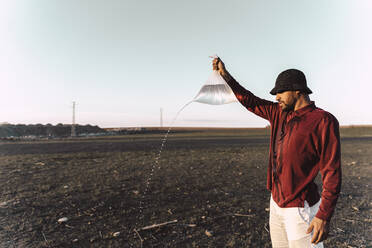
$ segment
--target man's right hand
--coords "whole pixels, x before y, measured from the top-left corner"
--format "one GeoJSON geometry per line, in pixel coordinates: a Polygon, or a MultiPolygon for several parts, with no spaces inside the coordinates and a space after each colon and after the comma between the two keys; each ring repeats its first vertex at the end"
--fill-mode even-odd
{"type": "Polygon", "coordinates": [[[224,64],[219,57],[213,59],[213,70],[214,70],[218,71],[221,76],[223,77],[226,82],[230,81],[232,77],[226,69],[224,64]]]}
{"type": "Polygon", "coordinates": [[[213,59],[213,70],[214,70],[218,71],[221,76],[222,74],[222,76],[226,74],[226,70],[224,64],[219,57],[213,59]]]}

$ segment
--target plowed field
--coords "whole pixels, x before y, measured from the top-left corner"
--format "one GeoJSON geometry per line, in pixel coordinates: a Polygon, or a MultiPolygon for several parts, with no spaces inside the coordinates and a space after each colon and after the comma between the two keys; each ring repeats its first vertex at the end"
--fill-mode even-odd
{"type": "MultiPolygon", "coordinates": [[[[270,194],[266,189],[266,168],[268,161],[269,136],[242,131],[238,132],[202,132],[171,134],[158,163],[154,163],[161,144],[162,135],[132,135],[91,139],[4,143],[0,143],[0,247],[199,247],[271,247],[268,229],[268,211],[270,194]],[[140,228],[162,223],[166,225],[144,230],[140,228]],[[59,218],[67,217],[67,222],[58,223],[59,218]]],[[[332,223],[331,235],[326,242],[327,247],[372,247],[372,217],[372,201],[371,197],[372,177],[372,137],[342,137],[343,186],[342,191],[332,223]]]]}

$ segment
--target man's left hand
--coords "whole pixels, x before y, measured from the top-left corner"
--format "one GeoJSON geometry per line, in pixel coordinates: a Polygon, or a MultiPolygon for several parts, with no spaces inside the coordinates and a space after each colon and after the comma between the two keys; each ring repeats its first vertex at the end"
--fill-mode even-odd
{"type": "Polygon", "coordinates": [[[313,236],[311,242],[311,243],[318,244],[318,243],[323,241],[327,238],[329,231],[329,221],[323,220],[316,217],[314,217],[310,224],[309,229],[308,227],[307,232],[308,234],[312,232],[313,230],[313,236]]]}

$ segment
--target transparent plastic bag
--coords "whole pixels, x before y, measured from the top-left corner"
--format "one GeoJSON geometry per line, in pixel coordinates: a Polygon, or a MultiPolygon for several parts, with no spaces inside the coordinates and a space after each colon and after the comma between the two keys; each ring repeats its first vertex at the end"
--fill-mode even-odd
{"type": "Polygon", "coordinates": [[[220,74],[214,69],[212,73],[209,77],[194,99],[193,101],[207,104],[216,105],[229,104],[227,103],[238,102],[233,92],[220,74]]]}

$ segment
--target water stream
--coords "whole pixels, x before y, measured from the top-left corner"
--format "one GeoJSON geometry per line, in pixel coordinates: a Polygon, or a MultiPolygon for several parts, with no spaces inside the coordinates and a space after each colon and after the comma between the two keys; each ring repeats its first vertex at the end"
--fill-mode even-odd
{"type": "MultiPolygon", "coordinates": [[[[166,143],[169,134],[176,120],[181,112],[189,105],[193,102],[198,102],[213,105],[218,105],[225,104],[238,101],[230,88],[221,76],[217,71],[213,71],[206,83],[201,89],[197,95],[194,99],[186,104],[178,111],[176,115],[173,119],[170,125],[161,142],[160,148],[151,167],[150,173],[146,180],[145,187],[139,205],[139,214],[134,228],[138,228],[138,225],[141,219],[144,220],[144,203],[150,187],[155,170],[159,170],[161,167],[160,161],[161,155],[166,143]]],[[[141,248],[142,246],[142,238],[141,240],[141,248]]],[[[136,229],[133,230],[136,231],[136,229]]]]}
{"type": "MultiPolygon", "coordinates": [[[[177,113],[175,117],[173,119],[169,127],[162,140],[160,148],[156,156],[153,164],[152,165],[151,170],[145,184],[145,189],[142,195],[142,200],[140,201],[139,208],[139,215],[138,219],[142,219],[144,217],[143,215],[144,205],[144,201],[148,193],[152,179],[153,176],[156,168],[158,171],[161,167],[161,165],[159,162],[163,150],[169,134],[175,122],[179,115],[187,106],[191,104],[194,100],[193,100],[184,105],[177,113]]],[[[136,227],[138,223],[137,221],[136,225],[136,227]]]]}

